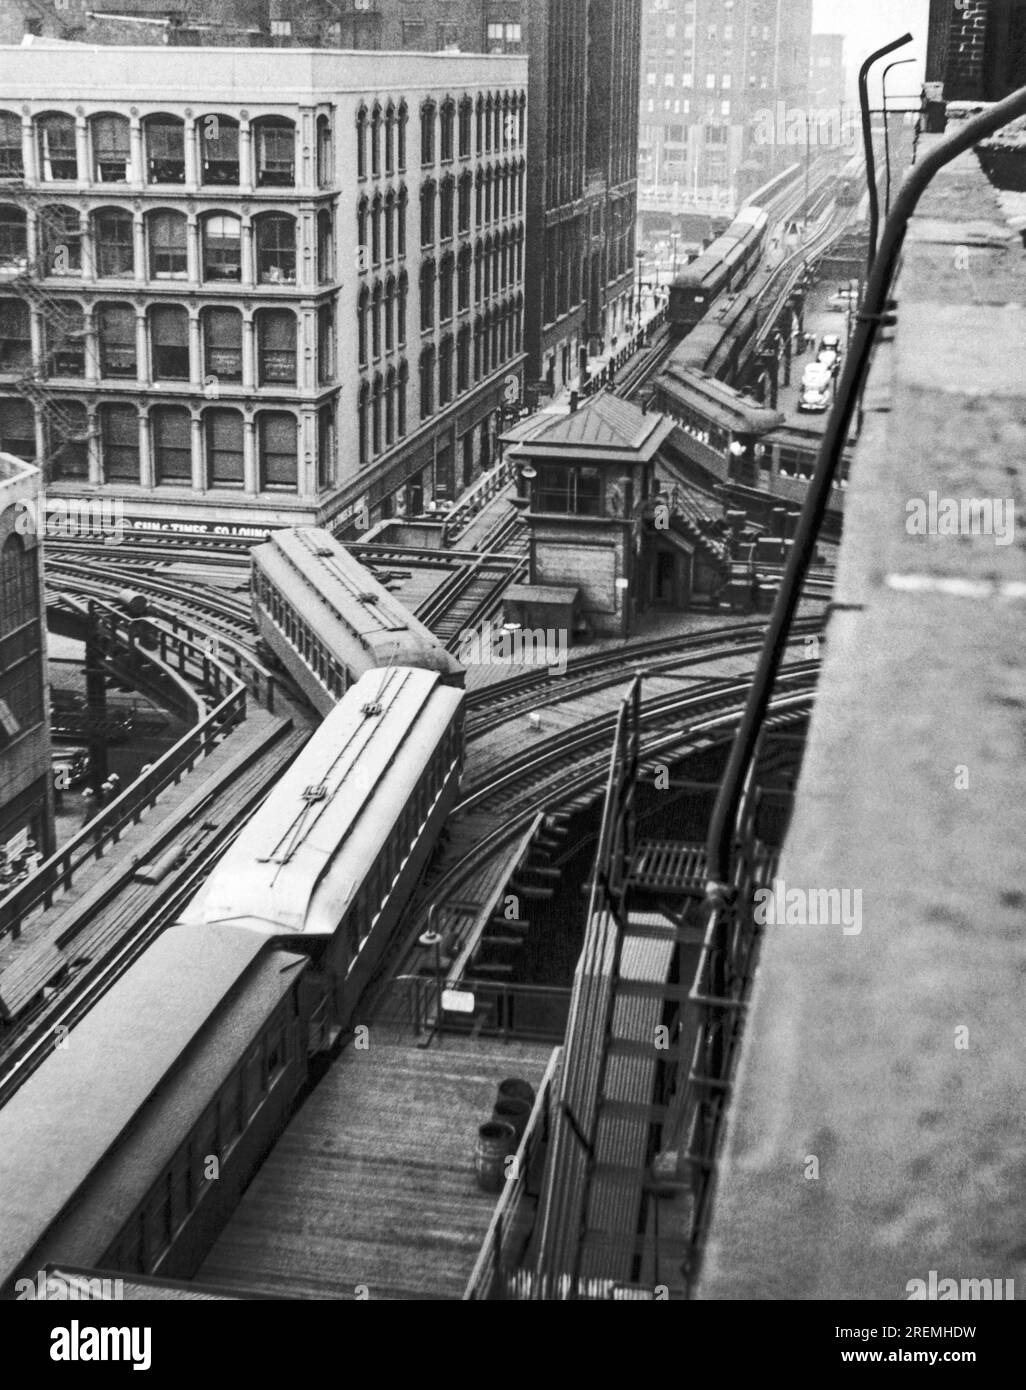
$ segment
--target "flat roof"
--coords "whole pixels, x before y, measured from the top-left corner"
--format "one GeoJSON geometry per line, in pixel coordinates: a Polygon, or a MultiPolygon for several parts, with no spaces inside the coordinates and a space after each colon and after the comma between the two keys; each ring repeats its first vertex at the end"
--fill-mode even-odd
{"type": "Polygon", "coordinates": [[[306,959],[281,951],[265,951],[266,941],[252,933],[172,927],[160,936],[101,999],[0,1111],[0,1285],[43,1243],[37,1266],[57,1257],[86,1264],[95,1260],[116,1234],[251,1041],[276,999],[284,996],[306,959]],[[109,1195],[104,1201],[94,1195],[98,1188],[109,1195]],[[235,993],[245,978],[247,990],[235,993]]]}
{"type": "Polygon", "coordinates": [[[434,671],[399,666],[369,671],[349,689],[278,782],[272,794],[244,828],[180,919],[189,923],[237,922],[266,933],[332,934],[394,828],[395,819],[412,794],[422,772],[463,699],[461,691],[443,684],[434,671]]]}

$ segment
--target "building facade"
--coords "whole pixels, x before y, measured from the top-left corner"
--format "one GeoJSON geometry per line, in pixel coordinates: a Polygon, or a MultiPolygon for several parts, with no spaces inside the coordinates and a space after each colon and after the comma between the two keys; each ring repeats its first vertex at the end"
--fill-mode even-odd
{"type": "Polygon", "coordinates": [[[811,36],[811,67],[809,85],[809,105],[818,108],[840,109],[846,100],[845,34],[816,33],[811,36]]]}
{"type": "Polygon", "coordinates": [[[640,117],[639,177],[642,199],[655,207],[661,201],[673,210],[725,214],[735,209],[748,191],[794,158],[793,151],[763,139],[766,128],[776,128],[775,105],[807,106],[812,36],[812,0],[645,0],[640,117]]]}
{"type": "Polygon", "coordinates": [[[47,673],[45,659],[46,634],[41,545],[36,522],[42,514],[42,473],[34,466],[0,451],[0,898],[4,895],[13,864],[31,839],[45,857],[53,851],[53,792],[50,751],[47,673]]]}
{"type": "Polygon", "coordinates": [[[48,490],[117,495],[132,517],[237,526],[308,522],[330,526],[412,511],[450,497],[492,460],[497,411],[520,391],[525,241],[526,61],[515,57],[337,55],[322,51],[196,50],[99,47],[89,51],[63,46],[10,49],[3,54],[6,100],[0,113],[0,448],[45,463],[48,490]]]}
{"type": "Polygon", "coordinates": [[[947,0],[931,0],[925,80],[943,83],[945,100],[998,100],[1026,83],[1026,7],[1018,0],[962,0],[956,5],[947,0]]]}

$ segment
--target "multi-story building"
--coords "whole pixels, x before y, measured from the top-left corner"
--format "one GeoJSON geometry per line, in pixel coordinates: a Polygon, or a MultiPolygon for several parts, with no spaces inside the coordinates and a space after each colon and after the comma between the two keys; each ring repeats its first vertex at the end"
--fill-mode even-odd
{"type": "Polygon", "coordinates": [[[846,71],[844,58],[845,34],[814,33],[811,42],[811,68],[809,84],[809,102],[814,107],[840,110],[846,99],[846,71]]]}
{"type": "Polygon", "coordinates": [[[956,5],[949,0],[931,0],[926,65],[926,81],[943,83],[945,100],[998,100],[1026,82],[1026,7],[1018,0],[960,0],[956,5]]]}
{"type": "Polygon", "coordinates": [[[308,521],[329,525],[406,511],[449,496],[492,460],[497,410],[517,392],[522,371],[527,60],[505,56],[337,54],[324,51],[97,47],[88,51],[67,45],[4,50],[5,99],[0,110],[0,448],[45,462],[48,490],[117,495],[135,517],[233,526],[308,521]]]}
{"type": "Polygon", "coordinates": [[[45,648],[46,631],[39,520],[43,513],[41,471],[20,459],[0,451],[0,898],[4,895],[10,865],[32,839],[44,857],[53,851],[53,803],[45,648]]]}
{"type": "Polygon", "coordinates": [[[792,151],[764,138],[765,130],[777,127],[775,104],[805,108],[808,98],[812,20],[812,0],[645,0],[641,87],[639,173],[643,196],[671,196],[676,211],[730,212],[750,188],[794,157],[792,151]]]}

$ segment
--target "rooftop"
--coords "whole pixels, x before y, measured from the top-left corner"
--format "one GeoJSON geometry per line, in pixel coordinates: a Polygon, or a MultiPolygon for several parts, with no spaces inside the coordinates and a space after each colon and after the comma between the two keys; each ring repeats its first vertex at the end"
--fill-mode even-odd
{"type": "Polygon", "coordinates": [[[674,422],[658,414],[648,413],[609,392],[601,392],[583,403],[569,414],[554,414],[545,417],[545,423],[538,429],[525,434],[509,453],[515,457],[571,456],[580,459],[593,458],[596,462],[609,461],[617,455],[633,455],[639,461],[650,461],[674,428],[674,422]]]}

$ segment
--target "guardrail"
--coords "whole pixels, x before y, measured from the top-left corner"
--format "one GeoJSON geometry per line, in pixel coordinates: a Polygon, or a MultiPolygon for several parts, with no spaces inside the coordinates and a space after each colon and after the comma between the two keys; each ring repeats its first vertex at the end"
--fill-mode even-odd
{"type": "Polygon", "coordinates": [[[537,1197],[529,1190],[539,1158],[548,1138],[553,1090],[561,1062],[562,1048],[555,1048],[537,1092],[533,1108],[477,1259],[463,1295],[463,1301],[483,1301],[503,1298],[506,1280],[515,1276],[516,1268],[530,1235],[533,1224],[525,1207],[525,1201],[537,1197]]]}
{"type": "Polygon", "coordinates": [[[198,722],[142,776],[136,779],[61,849],[37,867],[36,871],[0,900],[0,933],[19,937],[23,920],[36,910],[49,910],[57,896],[71,888],[77,872],[94,860],[102,858],[108,846],[117,842],[126,827],[138,823],[164,790],[177,783],[202,760],[231,729],[246,719],[247,691],[230,670],[207,651],[167,629],[149,623],[157,642],[156,652],[143,647],[139,640],[145,619],[133,619],[92,599],[88,608],[101,649],[113,646],[119,654],[153,666],[161,677],[177,682],[196,704],[198,722]],[[186,682],[187,675],[209,692],[213,706],[204,714],[203,703],[186,682]]]}
{"type": "Polygon", "coordinates": [[[275,713],[275,696],[280,684],[278,678],[251,655],[243,645],[224,635],[214,634],[174,614],[168,614],[166,618],[152,624],[159,631],[166,630],[175,636],[184,631],[189,642],[228,669],[247,687],[261,705],[271,713],[275,713]]]}
{"type": "Polygon", "coordinates": [[[440,976],[399,975],[391,983],[375,1016],[382,1026],[394,1028],[401,1036],[420,1039],[424,1046],[445,1034],[466,1036],[471,1033],[501,1038],[504,1042],[518,1040],[561,1043],[564,1037],[570,1002],[570,988],[516,983],[468,981],[449,987],[440,976]],[[457,994],[473,997],[472,1011],[459,1012],[442,1009],[442,993],[451,989],[457,994]]]}
{"type": "Polygon", "coordinates": [[[649,345],[647,336],[665,323],[667,315],[668,306],[665,302],[646,322],[642,330],[633,334],[626,343],[580,386],[579,395],[586,399],[602,390],[616,388],[616,373],[623,368],[634,355],[649,345]]]}
{"type": "Polygon", "coordinates": [[[504,458],[484,474],[461,497],[453,509],[447,515],[442,526],[442,544],[447,546],[465,530],[470,521],[501,491],[514,479],[514,469],[511,460],[504,458]]]}

